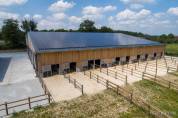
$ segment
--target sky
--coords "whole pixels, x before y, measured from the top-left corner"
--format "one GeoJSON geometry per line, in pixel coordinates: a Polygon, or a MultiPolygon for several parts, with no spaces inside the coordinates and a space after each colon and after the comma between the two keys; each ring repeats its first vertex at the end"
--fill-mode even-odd
{"type": "Polygon", "coordinates": [[[146,34],[159,35],[164,33],[167,34],[172,33],[178,36],[178,0],[0,0],[0,26],[2,26],[4,19],[12,18],[21,21],[24,19],[31,19],[35,20],[38,24],[38,29],[58,29],[62,28],[67,29],[78,29],[79,25],[83,20],[87,19],[95,21],[96,27],[107,26],[112,28],[116,30],[124,30],[131,31],[142,32],[146,34]]]}

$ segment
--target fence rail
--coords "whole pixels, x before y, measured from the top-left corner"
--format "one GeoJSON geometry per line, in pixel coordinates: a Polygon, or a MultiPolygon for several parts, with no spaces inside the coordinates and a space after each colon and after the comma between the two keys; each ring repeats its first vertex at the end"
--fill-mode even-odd
{"type": "Polygon", "coordinates": [[[151,104],[145,102],[144,100],[139,97],[137,97],[139,96],[133,93],[135,92],[131,91],[131,92],[118,85],[113,83],[108,80],[104,79],[106,78],[100,77],[101,76],[94,74],[96,73],[92,73],[91,71],[88,72],[84,71],[84,75],[86,75],[90,77],[90,79],[98,80],[97,81],[98,83],[102,82],[103,85],[106,86],[107,89],[110,88],[116,92],[116,93],[121,95],[131,102],[132,103],[133,103],[142,108],[146,111],[147,111],[149,115],[152,115],[158,118],[169,118],[171,117],[167,114],[163,112],[157,108],[152,105],[149,105],[151,104]]]}
{"type": "Polygon", "coordinates": [[[81,92],[83,96],[84,94],[84,88],[82,84],[80,83],[75,79],[71,78],[71,76],[70,75],[66,75],[65,73],[64,77],[68,79],[70,84],[71,82],[73,84],[75,88],[79,89],[81,92]]]}
{"type": "Polygon", "coordinates": [[[33,96],[35,97],[30,97],[23,99],[10,102],[6,102],[2,104],[0,104],[0,109],[1,107],[0,112],[1,112],[0,117],[3,117],[11,114],[15,112],[14,109],[17,109],[17,111],[18,111],[31,109],[40,105],[37,104],[43,105],[50,104],[52,100],[50,94],[41,94],[43,95],[33,96]],[[26,107],[21,109],[20,108],[20,107],[26,107]],[[18,110],[19,107],[20,110],[18,110]]]}

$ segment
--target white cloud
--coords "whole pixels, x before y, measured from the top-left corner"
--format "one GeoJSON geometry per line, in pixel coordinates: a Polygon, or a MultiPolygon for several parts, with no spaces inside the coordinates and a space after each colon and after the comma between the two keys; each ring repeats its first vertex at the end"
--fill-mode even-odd
{"type": "Polygon", "coordinates": [[[33,15],[33,19],[35,20],[39,20],[42,19],[42,15],[38,14],[34,14],[36,15],[33,15]]]}
{"type": "Polygon", "coordinates": [[[171,14],[177,15],[178,17],[178,7],[173,7],[175,8],[171,7],[173,8],[169,8],[167,12],[171,14]]]}
{"type": "Polygon", "coordinates": [[[69,19],[70,22],[73,23],[80,23],[82,20],[82,18],[75,16],[70,16],[69,19]]]}
{"type": "Polygon", "coordinates": [[[50,5],[48,9],[53,12],[62,12],[73,7],[75,4],[74,2],[69,2],[62,0],[60,0],[50,5]]]}
{"type": "Polygon", "coordinates": [[[154,0],[119,0],[122,2],[126,4],[135,3],[133,4],[138,3],[140,4],[141,3],[154,3],[156,1],[154,0]]]}
{"type": "Polygon", "coordinates": [[[16,5],[14,4],[20,5],[25,3],[29,0],[0,0],[0,6],[5,6],[16,5]]]}
{"type": "Polygon", "coordinates": [[[2,20],[6,19],[10,19],[10,18],[14,19],[18,19],[19,17],[19,15],[15,13],[6,12],[0,11],[0,19],[4,19],[2,20]]]}
{"type": "Polygon", "coordinates": [[[138,19],[136,20],[144,18],[150,15],[151,13],[151,11],[149,10],[143,9],[138,12],[135,12],[131,10],[127,9],[126,9],[123,11],[119,12],[116,16],[117,19],[120,20],[129,20],[138,19]]]}
{"type": "Polygon", "coordinates": [[[58,20],[62,20],[66,18],[68,16],[66,14],[62,13],[56,13],[52,15],[54,19],[58,20]]]}
{"type": "Polygon", "coordinates": [[[142,9],[144,6],[141,4],[140,4],[134,3],[136,4],[131,4],[130,7],[132,9],[142,9]]]}
{"type": "Polygon", "coordinates": [[[109,5],[107,6],[102,7],[98,7],[90,5],[91,6],[88,6],[84,7],[82,13],[86,15],[86,14],[90,15],[88,14],[93,15],[102,14],[102,13],[116,10],[117,8],[114,6],[109,5]]]}

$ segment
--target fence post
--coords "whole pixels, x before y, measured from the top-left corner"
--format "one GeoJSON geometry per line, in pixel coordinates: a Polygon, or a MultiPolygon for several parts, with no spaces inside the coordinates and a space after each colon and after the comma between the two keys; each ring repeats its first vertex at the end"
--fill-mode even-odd
{"type": "Polygon", "coordinates": [[[135,63],[135,70],[137,70],[136,65],[135,63]]]}
{"type": "Polygon", "coordinates": [[[133,90],[130,95],[130,103],[132,103],[133,95],[133,90]]]}
{"type": "Polygon", "coordinates": [[[101,71],[101,65],[100,67],[100,73],[101,71]]]}
{"type": "Polygon", "coordinates": [[[97,74],[97,83],[99,83],[99,76],[97,74]]]}
{"type": "Polygon", "coordinates": [[[133,67],[131,70],[131,75],[133,75],[133,67]]]}
{"type": "Polygon", "coordinates": [[[124,66],[122,64],[122,73],[124,70],[124,66]]]}
{"type": "Polygon", "coordinates": [[[82,92],[82,96],[83,94],[84,96],[83,85],[81,85],[82,92]]]}
{"type": "Polygon", "coordinates": [[[90,80],[91,78],[91,70],[90,72],[90,80]]]}
{"type": "Polygon", "coordinates": [[[109,86],[108,88],[109,82],[107,79],[106,83],[106,87],[108,90],[109,86]]]}
{"type": "Polygon", "coordinates": [[[29,108],[31,109],[31,104],[30,97],[28,97],[29,108]]]}
{"type": "Polygon", "coordinates": [[[119,86],[117,84],[117,95],[119,95],[119,86]]]}
{"type": "Polygon", "coordinates": [[[128,79],[126,74],[126,78],[125,85],[127,85],[127,79],[128,79]]]}
{"type": "Polygon", "coordinates": [[[71,82],[70,78],[70,74],[69,77],[69,84],[71,82]]]}
{"type": "Polygon", "coordinates": [[[144,71],[142,74],[142,81],[144,78],[144,71]]]}
{"type": "Polygon", "coordinates": [[[50,105],[51,100],[50,102],[50,94],[48,92],[48,102],[50,105]]]}
{"type": "Polygon", "coordinates": [[[86,75],[86,71],[84,69],[84,75],[86,75]]]}
{"type": "Polygon", "coordinates": [[[171,82],[169,82],[169,90],[171,87],[171,82]]]}
{"type": "Polygon", "coordinates": [[[107,69],[107,76],[108,74],[108,67],[107,69]]]}
{"type": "Polygon", "coordinates": [[[76,89],[76,79],[74,79],[74,86],[76,89]]]}
{"type": "Polygon", "coordinates": [[[8,110],[7,102],[5,102],[5,103],[6,115],[9,115],[8,110]]]}

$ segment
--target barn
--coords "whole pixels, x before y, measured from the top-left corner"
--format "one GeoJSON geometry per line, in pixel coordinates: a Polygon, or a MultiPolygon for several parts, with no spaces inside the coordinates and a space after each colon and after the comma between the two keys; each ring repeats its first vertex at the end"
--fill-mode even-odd
{"type": "Polygon", "coordinates": [[[127,35],[119,33],[94,33],[72,32],[29,32],[26,39],[27,47],[27,51],[32,64],[37,74],[42,73],[44,77],[57,74],[63,74],[64,72],[81,71],[87,68],[93,68],[96,64],[104,67],[109,66],[113,64],[120,64],[133,63],[139,61],[144,61],[148,59],[153,59],[162,57],[164,55],[165,45],[152,41],[137,37],[127,35]]]}

